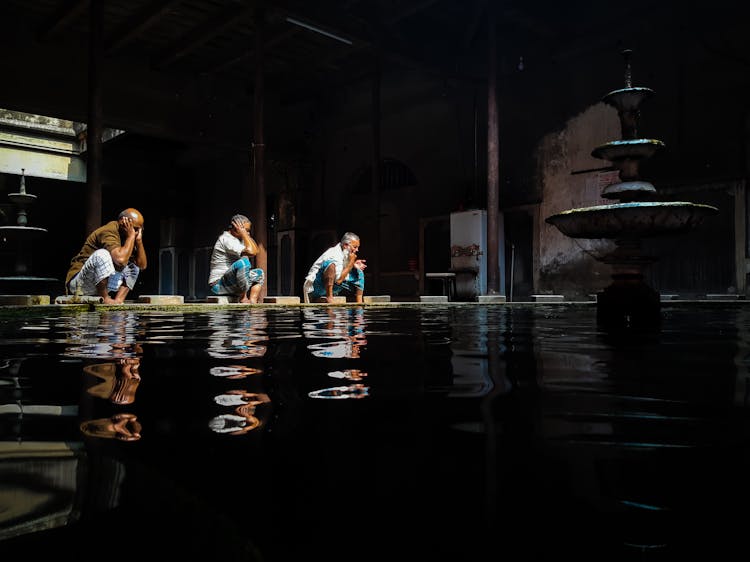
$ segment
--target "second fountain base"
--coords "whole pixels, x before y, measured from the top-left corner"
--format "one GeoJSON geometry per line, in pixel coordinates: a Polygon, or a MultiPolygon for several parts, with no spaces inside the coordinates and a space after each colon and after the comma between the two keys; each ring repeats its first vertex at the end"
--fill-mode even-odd
{"type": "Polygon", "coordinates": [[[641,275],[613,275],[613,283],[597,295],[597,321],[604,328],[608,330],[632,330],[643,331],[658,330],[661,323],[661,306],[659,293],[646,284],[641,275]]]}

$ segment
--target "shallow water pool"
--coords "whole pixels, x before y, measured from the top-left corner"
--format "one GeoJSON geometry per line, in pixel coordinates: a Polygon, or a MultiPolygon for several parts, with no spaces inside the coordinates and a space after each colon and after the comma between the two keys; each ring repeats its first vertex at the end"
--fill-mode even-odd
{"type": "Polygon", "coordinates": [[[305,559],[346,560],[684,560],[686,556],[725,559],[744,547],[748,468],[748,350],[750,309],[739,303],[702,305],[676,304],[665,307],[659,332],[609,334],[598,329],[593,305],[425,305],[386,307],[260,307],[187,313],[121,310],[68,314],[60,310],[0,322],[0,555],[51,556],[82,560],[132,560],[142,556],[174,559],[284,562],[305,559]]]}

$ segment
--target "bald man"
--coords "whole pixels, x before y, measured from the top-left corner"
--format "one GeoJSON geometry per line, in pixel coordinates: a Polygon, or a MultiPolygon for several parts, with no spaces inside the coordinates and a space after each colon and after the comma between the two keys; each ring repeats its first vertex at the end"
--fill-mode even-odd
{"type": "Polygon", "coordinates": [[[100,227],[90,234],[78,254],[72,259],[66,278],[66,293],[75,295],[100,296],[104,304],[120,304],[124,302],[128,294],[133,288],[140,272],[147,267],[147,258],[142,239],[144,220],[142,215],[137,209],[129,208],[122,211],[116,220],[111,221],[100,227]]]}

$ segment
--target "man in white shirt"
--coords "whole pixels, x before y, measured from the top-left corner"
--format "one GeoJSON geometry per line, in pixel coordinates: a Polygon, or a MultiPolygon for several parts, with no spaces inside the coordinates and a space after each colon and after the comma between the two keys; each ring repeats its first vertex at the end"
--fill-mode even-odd
{"type": "Polygon", "coordinates": [[[365,260],[356,258],[361,244],[359,236],[351,232],[346,232],[342,237],[340,242],[326,250],[313,264],[306,275],[303,290],[305,302],[321,302],[334,303],[334,296],[342,293],[353,297],[358,304],[363,302],[365,260]]]}
{"type": "Polygon", "coordinates": [[[264,281],[264,271],[260,268],[253,268],[251,260],[258,252],[257,244],[250,235],[251,222],[245,215],[237,214],[232,217],[229,228],[220,235],[213,248],[210,262],[209,285],[212,295],[234,295],[239,297],[239,302],[253,304],[258,302],[264,281]]]}

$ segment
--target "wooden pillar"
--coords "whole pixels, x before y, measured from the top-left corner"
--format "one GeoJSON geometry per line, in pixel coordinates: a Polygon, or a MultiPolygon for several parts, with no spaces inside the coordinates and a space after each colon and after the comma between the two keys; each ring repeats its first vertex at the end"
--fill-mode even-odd
{"type": "MultiPolygon", "coordinates": [[[[102,118],[102,98],[101,71],[103,54],[102,45],[102,24],[103,0],[91,0],[89,18],[89,55],[88,78],[88,114],[86,135],[87,169],[87,183],[85,209],[85,236],[102,225],[102,133],[103,129],[102,118]]],[[[134,201],[132,205],[137,206],[134,201]]]]}
{"type": "MultiPolygon", "coordinates": [[[[264,173],[264,155],[265,151],[264,136],[264,44],[265,12],[263,2],[258,2],[255,12],[255,24],[256,28],[255,39],[256,64],[255,73],[253,122],[254,132],[252,148],[253,176],[254,181],[253,206],[251,213],[254,227],[253,234],[259,248],[254,266],[263,269],[268,279],[268,259],[267,254],[268,242],[265,180],[264,173]]],[[[268,291],[266,282],[261,293],[262,297],[267,296],[268,291]]]]}
{"type": "MultiPolygon", "coordinates": [[[[376,50],[372,85],[372,174],[371,178],[373,197],[374,229],[374,239],[369,245],[367,241],[362,242],[372,247],[371,254],[375,259],[367,262],[371,275],[368,281],[372,286],[369,291],[365,288],[366,292],[375,293],[379,292],[381,266],[380,262],[381,228],[380,218],[381,212],[380,196],[381,178],[380,164],[381,160],[381,58],[379,50],[376,50]]],[[[364,256],[370,252],[363,252],[364,256]]]]}
{"type": "Polygon", "coordinates": [[[746,187],[744,180],[740,180],[735,184],[734,191],[734,200],[735,246],[735,279],[737,295],[745,295],[747,290],[746,282],[747,274],[747,238],[746,234],[747,224],[746,187]]]}
{"type": "Polygon", "coordinates": [[[499,244],[498,222],[499,204],[499,150],[498,117],[496,90],[496,28],[493,10],[488,6],[488,115],[487,140],[488,160],[487,183],[487,248],[482,250],[487,252],[487,294],[496,295],[500,293],[499,244]]]}

